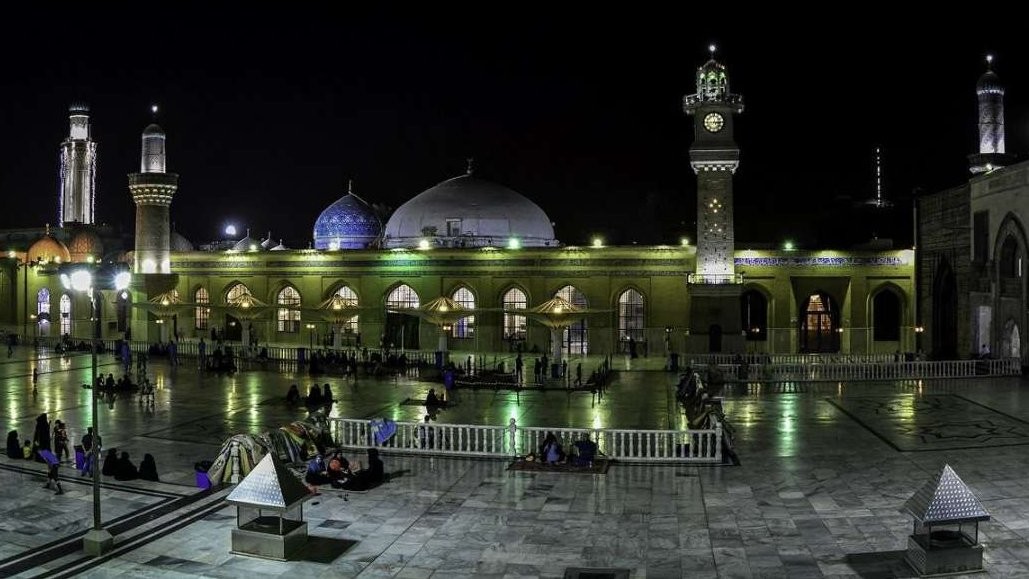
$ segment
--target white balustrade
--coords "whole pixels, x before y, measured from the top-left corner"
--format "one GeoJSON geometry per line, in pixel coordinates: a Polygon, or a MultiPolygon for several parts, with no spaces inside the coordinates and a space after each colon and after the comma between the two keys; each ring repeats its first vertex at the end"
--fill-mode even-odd
{"type": "Polygon", "coordinates": [[[369,420],[357,419],[331,418],[329,431],[337,445],[346,448],[380,447],[398,453],[508,458],[539,452],[547,435],[551,433],[558,438],[566,449],[585,436],[597,443],[599,453],[610,459],[626,462],[722,463],[722,428],[719,423],[714,430],[655,430],[519,427],[512,418],[506,426],[403,422],[396,422],[397,429],[393,436],[382,445],[375,444],[369,420]]]}
{"type": "MultiPolygon", "coordinates": [[[[747,364],[745,377],[740,364],[731,363],[715,364],[726,380],[738,379],[748,381],[781,382],[854,381],[883,381],[921,379],[940,379],[1022,375],[1021,359],[1016,358],[1002,359],[898,362],[817,363],[789,363],[747,364]]],[[[700,372],[711,367],[707,365],[692,367],[700,372]]]]}

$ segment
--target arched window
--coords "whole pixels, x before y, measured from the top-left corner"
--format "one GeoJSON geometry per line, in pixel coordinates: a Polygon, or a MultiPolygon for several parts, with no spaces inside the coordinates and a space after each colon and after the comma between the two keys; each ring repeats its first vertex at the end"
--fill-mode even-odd
{"type": "Polygon", "coordinates": [[[237,283],[230,287],[226,294],[226,302],[229,304],[233,304],[237,303],[239,299],[246,295],[247,296],[252,295],[248,287],[241,283],[237,283]]]}
{"type": "Polygon", "coordinates": [[[409,285],[403,284],[393,289],[388,295],[386,301],[386,307],[392,309],[400,309],[417,308],[420,304],[418,295],[409,285]]]}
{"type": "Polygon", "coordinates": [[[526,317],[519,315],[508,313],[510,310],[527,309],[527,296],[520,288],[511,288],[502,296],[502,307],[505,311],[504,316],[504,338],[507,340],[526,340],[526,317]]]}
{"type": "Polygon", "coordinates": [[[208,305],[210,301],[208,290],[203,287],[199,287],[194,294],[194,303],[198,305],[195,308],[195,329],[200,330],[204,330],[208,329],[211,309],[208,305]]]}
{"type": "MultiPolygon", "coordinates": [[[[474,316],[466,316],[455,323],[452,330],[452,336],[456,338],[470,338],[474,337],[474,333],[475,323],[474,316]]],[[[465,287],[460,287],[452,295],[452,299],[463,307],[469,309],[475,309],[475,298],[471,291],[465,287]]]]}
{"type": "Polygon", "coordinates": [[[404,284],[396,287],[387,294],[385,306],[387,310],[383,339],[381,346],[389,348],[395,347],[417,349],[419,344],[419,318],[398,310],[402,310],[416,308],[420,305],[419,296],[410,286],[404,284]]]}
{"type": "MultiPolygon", "coordinates": [[[[342,286],[333,294],[341,298],[345,307],[359,307],[359,300],[357,295],[352,288],[346,286],[342,286]]],[[[358,315],[354,315],[345,321],[342,326],[342,331],[345,333],[357,334],[358,330],[358,315]]]]}
{"type": "MultiPolygon", "coordinates": [[[[588,355],[588,336],[586,319],[583,319],[564,329],[562,339],[562,350],[569,355],[588,355]]],[[[587,308],[588,304],[585,295],[572,285],[561,288],[554,296],[559,297],[578,307],[587,308]]]]}
{"type": "Polygon", "coordinates": [[[643,295],[635,289],[630,288],[620,294],[618,301],[618,339],[626,341],[631,338],[637,342],[644,342],[645,313],[643,295]]]}
{"type": "Polygon", "coordinates": [[[816,293],[809,296],[804,308],[801,323],[801,350],[805,352],[837,352],[839,349],[838,322],[836,309],[831,298],[827,294],[816,293]]]}
{"type": "Polygon", "coordinates": [[[51,296],[48,288],[41,288],[37,294],[37,316],[41,314],[46,314],[49,316],[51,312],[51,296]]]}
{"type": "Polygon", "coordinates": [[[873,313],[873,340],[878,341],[900,341],[901,311],[901,301],[895,292],[885,289],[875,294],[872,305],[873,313]]]}
{"type": "Polygon", "coordinates": [[[277,294],[277,304],[280,306],[277,311],[278,331],[282,333],[298,333],[300,328],[301,313],[299,309],[301,305],[301,300],[299,292],[293,286],[286,286],[277,294]]]}
{"type": "Polygon", "coordinates": [[[768,336],[767,313],[768,306],[767,299],[764,294],[757,290],[751,289],[741,294],[741,321],[748,341],[766,341],[768,336]]]}
{"type": "Polygon", "coordinates": [[[71,314],[72,306],[70,297],[66,294],[63,294],[60,299],[60,333],[62,336],[71,334],[72,324],[71,314]]]}

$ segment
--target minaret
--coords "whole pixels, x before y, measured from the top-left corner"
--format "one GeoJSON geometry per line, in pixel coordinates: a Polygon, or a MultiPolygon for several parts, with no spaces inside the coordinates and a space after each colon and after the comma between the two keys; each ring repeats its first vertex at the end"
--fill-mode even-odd
{"type": "Polygon", "coordinates": [[[1011,163],[1011,158],[1006,154],[1005,147],[1004,116],[1004,89],[992,67],[993,55],[986,55],[987,70],[979,79],[976,86],[978,105],[979,152],[969,156],[969,169],[972,174],[979,174],[1003,167],[1011,163]]]}
{"type": "Polygon", "coordinates": [[[697,217],[697,242],[696,265],[693,283],[732,283],[734,279],[733,175],[739,164],[739,149],[733,138],[733,115],[743,112],[743,98],[730,93],[726,68],[714,59],[715,46],[709,48],[712,57],[697,70],[697,92],[684,97],[683,112],[694,117],[695,139],[690,149],[690,163],[698,178],[697,217]]]}
{"type": "Polygon", "coordinates": [[[69,109],[70,127],[69,136],[62,142],[60,152],[60,190],[58,224],[62,227],[67,223],[94,224],[96,166],[97,144],[90,139],[89,107],[83,104],[72,104],[69,109]]]}
{"type": "Polygon", "coordinates": [[[165,134],[157,124],[151,124],[143,131],[142,142],[141,173],[128,174],[130,192],[136,205],[135,248],[134,273],[170,273],[170,206],[178,185],[178,174],[166,173],[165,134]]]}
{"type": "Polygon", "coordinates": [[[694,273],[688,275],[690,310],[687,352],[743,351],[740,299],[742,286],[741,277],[736,275],[734,264],[733,175],[739,164],[739,149],[733,138],[734,116],[743,111],[743,97],[731,93],[726,68],[714,59],[715,46],[710,46],[711,58],[697,70],[697,93],[684,96],[683,111],[694,118],[694,142],[689,151],[691,165],[697,176],[697,241],[694,273]]]}

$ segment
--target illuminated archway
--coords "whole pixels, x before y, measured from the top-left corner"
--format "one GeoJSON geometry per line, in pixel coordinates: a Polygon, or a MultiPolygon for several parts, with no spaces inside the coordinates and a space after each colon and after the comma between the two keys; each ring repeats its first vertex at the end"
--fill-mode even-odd
{"type": "Polygon", "coordinates": [[[208,290],[203,287],[198,287],[194,293],[194,303],[198,305],[194,308],[195,330],[204,330],[208,329],[211,310],[208,304],[210,304],[210,298],[208,290]]]}
{"type": "Polygon", "coordinates": [[[276,302],[279,307],[277,309],[277,331],[280,333],[296,333],[300,332],[301,313],[299,308],[301,307],[301,297],[298,291],[292,286],[285,286],[277,295],[276,302]]]}
{"type": "Polygon", "coordinates": [[[51,311],[51,294],[49,288],[41,288],[37,293],[37,329],[40,335],[45,336],[49,334],[51,311]]]}
{"type": "MultiPolygon", "coordinates": [[[[457,321],[452,328],[452,336],[456,338],[473,338],[475,329],[475,316],[466,316],[457,321]]],[[[475,309],[476,303],[474,294],[466,286],[461,286],[453,292],[451,299],[452,299],[466,309],[475,309]]]]}
{"type": "Polygon", "coordinates": [[[818,292],[811,295],[805,300],[801,314],[800,327],[800,352],[817,353],[838,352],[840,342],[838,330],[839,326],[837,306],[828,294],[822,292],[818,292]]]}
{"type": "Polygon", "coordinates": [[[518,287],[513,287],[506,291],[502,297],[502,307],[504,311],[504,320],[503,324],[504,339],[511,342],[518,341],[523,341],[527,338],[526,323],[526,317],[520,315],[509,313],[512,310],[525,310],[528,306],[528,301],[526,293],[518,287]]]}
{"type": "Polygon", "coordinates": [[[72,304],[70,296],[66,294],[62,294],[59,305],[60,317],[60,336],[70,335],[72,328],[72,321],[71,317],[72,311],[72,304]]]}
{"type": "MultiPolygon", "coordinates": [[[[350,286],[342,285],[335,291],[333,295],[338,296],[342,299],[342,306],[349,308],[355,308],[359,307],[359,298],[355,291],[350,286]]],[[[343,322],[341,329],[344,334],[357,334],[359,330],[359,316],[356,314],[343,322]]]]}
{"type": "MultiPolygon", "coordinates": [[[[562,352],[566,355],[587,355],[589,350],[587,321],[583,319],[564,329],[562,334],[562,352]]],[[[577,307],[588,308],[588,303],[584,293],[572,285],[567,285],[557,291],[554,297],[559,297],[577,307]]]]}
{"type": "Polygon", "coordinates": [[[388,311],[392,309],[411,309],[419,307],[420,299],[416,291],[407,284],[400,284],[395,287],[387,294],[385,304],[387,311],[385,328],[382,347],[395,348],[418,349],[419,345],[419,317],[395,311],[388,311]]]}
{"type": "Polygon", "coordinates": [[[628,288],[618,296],[618,342],[626,342],[631,338],[642,347],[645,340],[645,307],[644,298],[641,292],[634,288],[628,288]]]}

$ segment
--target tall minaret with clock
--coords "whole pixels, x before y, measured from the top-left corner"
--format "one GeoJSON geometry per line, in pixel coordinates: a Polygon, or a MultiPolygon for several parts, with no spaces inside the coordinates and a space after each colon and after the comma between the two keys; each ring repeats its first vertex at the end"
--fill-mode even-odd
{"type": "Polygon", "coordinates": [[[694,118],[695,139],[689,151],[691,166],[697,176],[697,234],[695,270],[689,277],[691,305],[690,323],[692,350],[723,351],[741,340],[739,299],[741,286],[734,265],[733,175],[739,164],[739,149],[733,138],[734,116],[743,111],[743,97],[731,93],[726,67],[714,59],[715,46],[710,46],[711,57],[697,72],[695,94],[686,95],[683,100],[683,111],[694,118]]]}
{"type": "Polygon", "coordinates": [[[739,149],[733,138],[733,116],[743,111],[743,97],[729,93],[729,82],[725,67],[714,59],[714,46],[711,46],[712,58],[697,70],[697,92],[684,97],[683,107],[686,114],[694,117],[695,139],[690,149],[690,163],[698,178],[697,215],[697,234],[696,279],[702,283],[727,283],[734,275],[733,253],[734,247],[732,177],[739,164],[739,149]]]}

